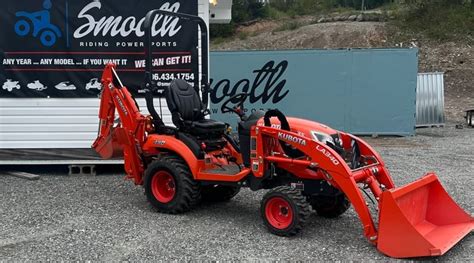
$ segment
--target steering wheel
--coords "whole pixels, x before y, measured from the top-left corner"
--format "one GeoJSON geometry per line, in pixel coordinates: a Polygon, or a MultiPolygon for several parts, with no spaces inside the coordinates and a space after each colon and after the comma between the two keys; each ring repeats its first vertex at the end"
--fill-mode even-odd
{"type": "Polygon", "coordinates": [[[243,105],[249,94],[247,93],[239,93],[235,95],[234,95],[228,99],[222,104],[221,108],[221,112],[224,113],[233,112],[237,114],[241,117],[244,115],[243,109],[243,105]],[[237,102],[231,109],[231,107],[227,105],[230,103],[234,103],[236,100],[237,102]]]}

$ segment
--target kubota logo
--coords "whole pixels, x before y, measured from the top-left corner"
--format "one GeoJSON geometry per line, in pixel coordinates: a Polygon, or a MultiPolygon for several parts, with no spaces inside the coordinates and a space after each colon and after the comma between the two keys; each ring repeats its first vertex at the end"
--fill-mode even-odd
{"type": "Polygon", "coordinates": [[[116,100],[117,98],[118,103],[124,114],[126,117],[128,114],[128,112],[124,104],[118,95],[115,95],[116,100]]]}
{"type": "Polygon", "coordinates": [[[278,134],[278,138],[284,140],[292,142],[297,143],[304,146],[306,145],[306,140],[298,137],[292,136],[292,135],[280,132],[278,134]]]}
{"type": "Polygon", "coordinates": [[[316,148],[319,152],[323,153],[335,166],[339,165],[340,163],[335,156],[334,156],[328,151],[323,147],[319,145],[317,145],[316,148]]]}

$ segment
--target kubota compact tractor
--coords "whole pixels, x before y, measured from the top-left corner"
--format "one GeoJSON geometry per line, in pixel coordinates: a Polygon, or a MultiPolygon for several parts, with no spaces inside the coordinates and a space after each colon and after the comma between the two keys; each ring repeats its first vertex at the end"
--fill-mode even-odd
{"type": "Polygon", "coordinates": [[[186,212],[203,199],[210,200],[229,200],[238,193],[241,187],[247,187],[252,190],[269,189],[261,203],[261,215],[267,228],[276,235],[289,236],[297,234],[302,228],[312,209],[319,215],[325,217],[337,217],[346,211],[351,204],[362,222],[363,232],[367,239],[386,255],[399,258],[442,255],[473,230],[473,218],[455,203],[445,191],[436,176],[431,173],[408,185],[396,188],[379,154],[365,142],[359,138],[312,121],[287,117],[277,109],[245,115],[242,106],[248,94],[238,94],[227,100],[222,106],[222,112],[234,112],[241,118],[238,127],[238,140],[231,137],[227,124],[205,118],[207,114],[208,81],[207,56],[208,52],[206,23],[198,17],[156,10],[147,13],[145,24],[147,44],[146,53],[147,59],[145,85],[147,107],[151,116],[142,115],[133,97],[119,79],[113,64],[107,65],[102,77],[99,135],[92,147],[105,159],[120,155],[124,158],[127,177],[139,185],[143,185],[148,200],[158,211],[172,214],[186,212]],[[202,54],[202,66],[201,83],[192,85],[182,80],[174,80],[164,92],[175,127],[166,126],[153,106],[153,96],[156,86],[152,81],[151,22],[156,15],[178,17],[185,22],[195,22],[200,26],[202,54]],[[369,189],[378,204],[378,224],[375,224],[362,191],[369,189]],[[119,115],[119,123],[114,126],[115,112],[119,115]]]}

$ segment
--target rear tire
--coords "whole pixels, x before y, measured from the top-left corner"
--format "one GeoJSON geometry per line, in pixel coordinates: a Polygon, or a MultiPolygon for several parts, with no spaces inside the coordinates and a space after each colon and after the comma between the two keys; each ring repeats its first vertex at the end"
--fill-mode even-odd
{"type": "Polygon", "coordinates": [[[201,192],[202,200],[208,202],[224,202],[229,201],[239,193],[241,188],[240,186],[236,186],[216,185],[208,185],[204,186],[201,186],[201,192]]]}
{"type": "Polygon", "coordinates": [[[156,210],[163,213],[176,214],[188,211],[194,207],[200,200],[200,188],[199,183],[195,181],[186,163],[180,158],[176,156],[169,155],[163,156],[152,162],[148,167],[145,173],[145,178],[144,182],[145,194],[148,200],[156,210]]]}
{"type": "Polygon", "coordinates": [[[302,229],[311,212],[310,206],[306,199],[299,190],[293,189],[287,186],[280,186],[269,191],[263,198],[261,205],[261,215],[265,225],[270,232],[276,235],[283,236],[293,236],[299,233],[302,229]]]}
{"type": "Polygon", "coordinates": [[[317,213],[320,216],[328,218],[334,218],[338,217],[347,211],[350,206],[350,202],[346,197],[341,191],[337,190],[337,191],[334,195],[326,196],[312,196],[308,199],[312,207],[317,213]]]}

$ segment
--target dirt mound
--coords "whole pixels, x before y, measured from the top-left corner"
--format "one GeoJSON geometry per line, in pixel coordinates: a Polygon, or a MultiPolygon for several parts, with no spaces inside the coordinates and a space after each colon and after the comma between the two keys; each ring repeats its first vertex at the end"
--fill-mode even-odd
{"type": "Polygon", "coordinates": [[[419,72],[445,72],[445,103],[447,120],[451,122],[463,122],[464,111],[474,107],[474,50],[469,44],[453,42],[443,43],[421,38],[401,41],[397,40],[397,29],[390,26],[383,22],[348,22],[316,23],[307,17],[292,20],[278,21],[262,21],[239,28],[240,37],[226,42],[212,45],[212,50],[264,50],[287,49],[356,48],[403,47],[418,47],[420,51],[419,58],[419,72]]]}
{"type": "MultiPolygon", "coordinates": [[[[268,23],[261,22],[250,26],[257,29],[249,31],[255,33],[262,32],[262,33],[241,39],[236,39],[232,41],[212,46],[214,50],[260,50],[283,49],[333,48],[362,47],[379,47],[384,46],[387,42],[384,23],[378,22],[341,22],[312,24],[300,27],[293,30],[285,30],[279,31],[278,28],[284,28],[286,24],[268,23]],[[261,29],[267,29],[263,33],[261,29]]],[[[283,23],[301,23],[300,21],[293,22],[287,21],[283,23]]],[[[249,32],[241,27],[240,32],[249,32]]],[[[288,27],[293,26],[289,24],[288,27]]]]}

